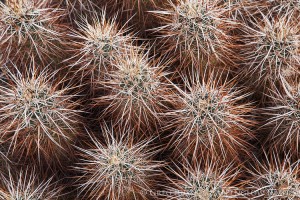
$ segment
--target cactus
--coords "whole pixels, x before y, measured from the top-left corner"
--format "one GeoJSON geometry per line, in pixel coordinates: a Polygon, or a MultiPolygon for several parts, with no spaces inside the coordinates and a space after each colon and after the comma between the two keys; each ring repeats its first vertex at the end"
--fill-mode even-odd
{"type": "Polygon", "coordinates": [[[223,168],[218,168],[213,164],[208,162],[203,165],[199,162],[191,164],[185,164],[181,167],[177,167],[177,169],[173,169],[169,170],[176,176],[173,178],[169,178],[171,185],[167,187],[166,192],[165,199],[169,199],[184,200],[188,199],[195,200],[213,200],[234,199],[241,195],[238,187],[234,185],[234,181],[237,177],[239,172],[237,170],[233,173],[231,167],[223,168]]]}
{"type": "Polygon", "coordinates": [[[249,172],[254,176],[249,184],[249,189],[252,189],[252,192],[249,194],[253,197],[258,197],[266,199],[283,199],[292,200],[300,198],[300,192],[299,194],[300,189],[299,168],[299,162],[291,162],[290,158],[287,154],[282,161],[279,156],[273,153],[271,158],[266,158],[265,163],[258,160],[255,161],[254,170],[249,172]]]}
{"type": "Polygon", "coordinates": [[[283,79],[287,79],[298,73],[299,63],[300,63],[299,56],[299,29],[300,31],[299,24],[292,15],[287,13],[284,15],[280,15],[279,17],[262,14],[259,16],[263,19],[258,21],[256,17],[247,22],[250,26],[245,24],[244,36],[243,40],[244,44],[241,53],[243,58],[243,62],[245,66],[245,75],[253,77],[250,80],[257,85],[267,87],[273,82],[276,81],[282,82],[283,79]]]}
{"type": "Polygon", "coordinates": [[[100,17],[96,17],[91,20],[87,19],[89,18],[82,19],[82,22],[77,22],[78,28],[79,26],[79,31],[75,31],[71,35],[75,42],[73,46],[74,54],[72,57],[67,60],[71,63],[70,66],[75,68],[77,72],[83,74],[83,76],[89,75],[92,83],[101,80],[105,74],[112,70],[112,61],[119,57],[126,52],[130,48],[133,41],[133,37],[129,34],[125,35],[129,31],[126,29],[119,29],[116,20],[116,16],[111,19],[107,19],[106,12],[105,10],[102,10],[100,17]]]}
{"type": "Polygon", "coordinates": [[[113,66],[116,69],[107,74],[106,80],[99,82],[99,87],[105,91],[104,95],[97,97],[94,99],[96,107],[103,106],[104,108],[102,116],[105,117],[109,117],[109,120],[113,120],[115,124],[119,124],[133,128],[139,132],[144,133],[154,128],[156,129],[159,124],[159,113],[163,112],[166,106],[164,104],[165,100],[170,92],[168,84],[165,77],[166,74],[163,70],[165,65],[159,61],[149,58],[149,52],[144,53],[132,47],[127,54],[126,52],[122,57],[120,57],[116,60],[113,66]]]}
{"type": "Polygon", "coordinates": [[[213,63],[217,62],[234,64],[233,58],[234,56],[234,45],[232,42],[234,37],[229,33],[237,27],[237,23],[226,16],[228,16],[228,12],[227,5],[224,3],[220,5],[220,1],[216,0],[209,1],[203,0],[181,0],[178,4],[172,3],[170,0],[171,8],[167,10],[159,11],[153,11],[162,22],[162,26],[153,30],[160,32],[163,39],[164,46],[169,53],[178,52],[181,62],[190,62],[198,64],[204,61],[206,62],[213,63]]]}
{"type": "Polygon", "coordinates": [[[54,200],[58,199],[61,195],[62,188],[57,186],[57,184],[51,183],[51,179],[44,181],[38,181],[38,177],[33,170],[33,172],[27,171],[21,171],[15,176],[13,172],[9,171],[8,176],[1,175],[1,180],[0,199],[4,199],[6,200],[10,199],[19,200],[34,200],[38,199],[49,200],[54,200]]]}
{"type": "Polygon", "coordinates": [[[180,154],[198,156],[196,155],[206,154],[207,150],[217,156],[225,157],[228,156],[233,158],[240,154],[242,149],[246,150],[248,145],[246,139],[253,137],[249,129],[254,123],[251,119],[250,113],[253,108],[250,103],[239,103],[246,98],[247,94],[242,94],[242,90],[238,89],[233,82],[226,81],[222,83],[221,78],[216,74],[212,73],[203,78],[196,75],[189,77],[183,76],[184,89],[175,86],[178,91],[177,96],[173,102],[174,110],[170,109],[165,115],[170,119],[166,121],[165,129],[170,129],[175,130],[170,134],[171,139],[169,145],[175,147],[175,152],[179,152],[180,154]],[[236,151],[238,148],[239,152],[236,151]]]}
{"type": "Polygon", "coordinates": [[[285,82],[285,92],[280,92],[278,89],[271,92],[269,106],[264,109],[264,113],[267,119],[264,125],[265,128],[269,128],[271,131],[266,141],[270,144],[271,148],[284,149],[294,154],[299,154],[299,135],[300,131],[299,127],[300,119],[300,110],[299,103],[300,87],[299,83],[289,83],[285,82]]]}
{"type": "Polygon", "coordinates": [[[101,199],[116,200],[139,199],[147,199],[152,190],[155,185],[155,179],[161,175],[160,168],[163,163],[153,160],[153,156],[157,153],[157,149],[149,148],[151,140],[142,141],[137,143],[133,142],[130,131],[120,130],[122,137],[118,137],[114,136],[116,130],[108,128],[108,125],[103,125],[102,132],[104,138],[104,143],[95,138],[92,137],[92,142],[89,147],[84,149],[79,148],[81,160],[75,168],[79,172],[82,174],[78,179],[80,183],[81,193],[84,194],[83,198],[91,198],[96,200],[101,199]]]}
{"type": "Polygon", "coordinates": [[[30,61],[30,57],[33,55],[42,62],[49,60],[53,56],[57,56],[57,53],[63,41],[62,37],[63,25],[59,22],[62,15],[62,10],[56,9],[50,7],[49,1],[35,0],[7,0],[5,4],[0,1],[0,39],[1,41],[0,48],[5,56],[5,59],[10,59],[16,62],[17,61],[25,62],[30,61]]]}
{"type": "Polygon", "coordinates": [[[9,143],[10,153],[15,153],[30,157],[38,153],[38,158],[44,158],[48,161],[55,160],[55,158],[71,153],[71,146],[76,135],[78,135],[76,129],[79,125],[80,111],[76,109],[78,102],[72,100],[72,96],[68,95],[68,90],[72,89],[71,85],[65,84],[65,88],[59,89],[60,85],[62,85],[64,80],[59,81],[58,79],[54,80],[58,73],[48,73],[47,68],[42,71],[36,69],[35,63],[25,66],[29,68],[24,72],[21,72],[18,67],[12,64],[8,64],[4,65],[3,70],[4,76],[0,79],[1,83],[0,90],[0,113],[1,117],[0,121],[1,137],[7,143],[9,143]]]}
{"type": "Polygon", "coordinates": [[[300,0],[46,0],[0,0],[0,199],[36,200],[41,199],[93,200],[188,199],[214,200],[237,199],[299,199],[299,129],[300,117],[299,113],[300,25],[300,0]]]}

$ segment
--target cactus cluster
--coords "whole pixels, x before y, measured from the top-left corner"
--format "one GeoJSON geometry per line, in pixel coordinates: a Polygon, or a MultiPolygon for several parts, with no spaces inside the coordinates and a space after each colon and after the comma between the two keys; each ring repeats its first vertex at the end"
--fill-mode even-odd
{"type": "Polygon", "coordinates": [[[87,0],[0,0],[0,200],[208,200],[245,199],[300,200],[300,76],[300,0],[87,0]]]}

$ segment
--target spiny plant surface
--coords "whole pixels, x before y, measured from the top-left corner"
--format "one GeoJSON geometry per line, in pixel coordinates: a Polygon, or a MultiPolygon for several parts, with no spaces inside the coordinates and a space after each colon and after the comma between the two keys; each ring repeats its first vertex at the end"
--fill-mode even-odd
{"type": "Polygon", "coordinates": [[[298,200],[299,196],[299,115],[299,80],[300,56],[299,26],[300,8],[299,0],[91,0],[0,0],[0,200],[42,200],[47,199],[82,200],[150,200],[154,199],[199,200],[251,199],[298,200]]]}
{"type": "Polygon", "coordinates": [[[170,178],[171,186],[167,188],[166,193],[166,199],[179,200],[212,200],[235,199],[238,195],[238,188],[233,185],[234,178],[237,176],[238,172],[232,173],[230,175],[230,167],[224,169],[218,168],[212,164],[207,163],[207,164],[203,166],[198,162],[195,164],[185,164],[181,167],[177,167],[177,169],[171,169],[172,173],[174,173],[177,178],[170,178]]]}
{"type": "Polygon", "coordinates": [[[148,199],[150,193],[155,185],[155,178],[161,174],[160,169],[162,163],[153,160],[154,155],[156,154],[157,150],[149,148],[151,140],[134,143],[132,140],[130,131],[121,130],[122,132],[121,137],[114,137],[114,130],[110,130],[104,125],[103,132],[105,139],[103,143],[97,139],[93,138],[90,147],[85,149],[79,148],[81,160],[75,168],[77,170],[83,175],[78,178],[80,184],[81,192],[83,193],[85,198],[97,199],[107,199],[116,200],[120,199],[124,200],[131,199],[148,199]]]}
{"type": "Polygon", "coordinates": [[[229,62],[234,63],[230,60],[233,55],[233,45],[229,43],[232,41],[232,37],[229,32],[230,28],[234,28],[236,26],[236,22],[227,17],[228,11],[226,4],[221,4],[220,1],[215,0],[211,1],[201,0],[183,0],[176,4],[169,1],[172,7],[168,10],[158,11],[154,11],[162,22],[162,26],[153,30],[160,32],[163,42],[167,48],[166,51],[171,53],[178,52],[181,60],[192,60],[192,62],[201,62],[205,60],[213,63],[217,61],[224,62],[229,62]]]}
{"type": "Polygon", "coordinates": [[[157,61],[150,57],[149,52],[137,51],[132,47],[130,51],[117,59],[113,66],[115,69],[108,73],[105,79],[99,83],[99,87],[105,89],[105,94],[95,98],[95,106],[100,106],[104,105],[103,116],[107,116],[115,121],[116,124],[121,124],[143,132],[156,126],[159,118],[158,114],[163,111],[165,106],[163,103],[167,97],[170,90],[166,81],[164,69],[164,64],[159,61],[157,61]]]}
{"type": "Polygon", "coordinates": [[[290,78],[294,74],[299,74],[299,69],[300,59],[299,54],[300,48],[299,47],[300,31],[299,24],[288,12],[284,15],[278,16],[273,16],[261,14],[260,18],[254,18],[250,20],[250,25],[245,27],[244,42],[245,44],[241,52],[243,58],[247,76],[253,76],[251,80],[258,85],[267,86],[267,83],[290,78]]]}
{"type": "Polygon", "coordinates": [[[36,151],[49,159],[58,156],[60,151],[67,153],[72,144],[76,134],[76,127],[78,127],[78,122],[80,111],[75,108],[79,105],[76,101],[72,101],[72,97],[68,93],[72,86],[65,84],[65,88],[59,89],[59,85],[63,84],[63,80],[61,81],[53,79],[58,73],[49,73],[46,69],[42,71],[38,71],[34,66],[27,66],[30,68],[23,74],[16,65],[6,64],[3,71],[6,74],[0,79],[1,83],[0,90],[0,110],[1,116],[0,120],[1,128],[1,138],[5,141],[9,143],[10,151],[13,152],[15,151],[24,153],[23,156],[30,155],[36,151]]]}
{"type": "Polygon", "coordinates": [[[180,154],[187,155],[191,154],[195,156],[207,151],[208,150],[217,155],[222,155],[221,157],[228,155],[236,155],[240,153],[235,150],[240,150],[247,146],[245,138],[252,138],[251,133],[248,128],[252,125],[253,121],[248,117],[252,108],[251,103],[238,103],[245,98],[247,94],[242,94],[242,91],[235,87],[234,83],[227,81],[223,83],[217,79],[218,75],[213,73],[202,78],[196,75],[189,77],[183,77],[184,87],[183,89],[175,85],[178,92],[173,102],[174,111],[170,109],[166,114],[168,118],[165,128],[175,129],[171,134],[171,139],[169,144],[174,147],[179,149],[180,154]]]}
{"type": "Polygon", "coordinates": [[[78,27],[79,31],[77,31],[71,34],[72,38],[76,41],[73,49],[75,54],[72,58],[68,59],[71,67],[75,67],[75,71],[80,73],[90,75],[92,83],[102,78],[105,73],[109,72],[112,68],[112,61],[121,56],[128,51],[131,47],[134,40],[131,34],[125,35],[129,31],[123,27],[119,28],[116,22],[116,17],[111,19],[107,19],[106,12],[102,10],[101,16],[91,19],[87,17],[82,19],[81,22],[77,22],[78,27]]]}
{"type": "Polygon", "coordinates": [[[274,91],[271,96],[270,105],[269,107],[265,108],[264,112],[267,117],[267,121],[264,127],[270,127],[271,131],[267,141],[272,141],[271,144],[279,149],[281,148],[285,149],[290,150],[295,153],[299,153],[299,137],[300,131],[299,127],[300,119],[300,109],[299,105],[300,95],[300,86],[298,82],[290,84],[286,83],[286,92],[274,91]]]}
{"type": "Polygon", "coordinates": [[[6,58],[14,60],[28,61],[28,57],[33,55],[43,61],[57,55],[56,53],[60,49],[58,45],[62,43],[62,35],[60,32],[62,29],[62,25],[58,22],[63,13],[62,10],[50,7],[50,1],[34,0],[7,0],[6,3],[0,2],[0,37],[1,41],[0,48],[6,58]]]}
{"type": "Polygon", "coordinates": [[[253,191],[249,197],[254,197],[256,196],[262,198],[271,200],[276,199],[281,199],[294,200],[300,198],[300,192],[299,167],[299,161],[292,163],[289,156],[286,156],[282,161],[277,155],[273,154],[273,157],[267,159],[263,161],[256,160],[255,169],[251,172],[253,177],[252,181],[250,183],[250,187],[253,191]]]}
{"type": "Polygon", "coordinates": [[[47,200],[57,200],[60,195],[62,188],[55,187],[56,184],[52,184],[50,179],[43,182],[37,182],[38,177],[35,173],[28,170],[22,171],[16,176],[9,171],[7,176],[2,175],[0,184],[3,186],[0,190],[0,199],[7,200],[42,200],[40,199],[47,200]]]}

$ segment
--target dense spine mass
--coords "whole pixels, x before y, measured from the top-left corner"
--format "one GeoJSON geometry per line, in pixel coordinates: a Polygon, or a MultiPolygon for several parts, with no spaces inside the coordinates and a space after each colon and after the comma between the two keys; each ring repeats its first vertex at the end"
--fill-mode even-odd
{"type": "Polygon", "coordinates": [[[42,62],[46,62],[60,55],[58,53],[63,42],[63,36],[64,24],[59,22],[63,14],[63,9],[49,7],[51,1],[31,0],[8,0],[4,3],[0,2],[0,37],[1,41],[0,48],[5,59],[11,59],[15,61],[27,62],[32,55],[42,62]]]}
{"type": "Polygon", "coordinates": [[[156,184],[155,179],[161,175],[161,171],[159,169],[163,163],[153,160],[154,155],[156,154],[157,150],[149,148],[151,140],[135,143],[131,137],[130,132],[121,129],[121,133],[115,133],[114,130],[110,130],[105,125],[103,129],[104,138],[104,144],[100,141],[92,137],[92,143],[89,148],[85,149],[79,148],[81,160],[75,168],[79,172],[83,174],[78,179],[80,186],[85,198],[115,200],[124,200],[137,198],[144,199],[148,198],[156,184]],[[123,136],[114,136],[117,134],[123,136]]]}
{"type": "Polygon", "coordinates": [[[72,100],[74,97],[67,93],[73,88],[63,83],[64,80],[55,79],[56,73],[50,73],[45,69],[40,71],[33,65],[23,66],[29,68],[24,72],[20,71],[18,66],[9,63],[3,66],[3,76],[0,80],[1,84],[0,89],[0,111],[1,137],[4,142],[9,148],[10,153],[22,156],[17,158],[20,159],[27,157],[33,157],[33,159],[45,159],[49,163],[56,158],[57,165],[60,161],[60,156],[64,156],[72,152],[72,144],[78,134],[76,129],[80,126],[80,110],[76,109],[78,102],[72,100]],[[63,84],[64,87],[60,89],[63,84]]]}
{"type": "Polygon", "coordinates": [[[300,175],[299,171],[300,153],[300,85],[299,81],[300,57],[300,0],[0,0],[0,200],[214,200],[243,199],[300,200],[300,175]]]}
{"type": "Polygon", "coordinates": [[[164,128],[174,130],[171,136],[170,146],[175,147],[175,151],[179,151],[180,154],[198,156],[209,152],[215,156],[236,158],[243,151],[247,151],[247,142],[245,141],[253,136],[249,128],[253,123],[248,116],[252,110],[251,103],[240,103],[248,94],[242,94],[242,90],[236,87],[234,83],[227,81],[221,84],[221,77],[217,78],[219,75],[212,73],[203,78],[196,75],[189,77],[183,77],[184,89],[175,86],[178,92],[172,103],[175,109],[165,113],[169,119],[164,128]]]}

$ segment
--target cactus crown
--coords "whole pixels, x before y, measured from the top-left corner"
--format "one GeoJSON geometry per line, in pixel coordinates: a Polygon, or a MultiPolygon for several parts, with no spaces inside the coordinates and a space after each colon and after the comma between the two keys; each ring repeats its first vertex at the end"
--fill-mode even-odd
{"type": "Polygon", "coordinates": [[[223,101],[219,93],[219,91],[215,90],[210,91],[209,92],[205,86],[195,90],[197,92],[191,94],[188,98],[187,102],[187,106],[185,110],[187,116],[194,118],[194,120],[193,120],[198,127],[199,132],[198,133],[198,134],[202,134],[213,129],[214,126],[209,126],[216,124],[223,127],[226,124],[222,123],[224,122],[224,117],[227,117],[222,113],[226,112],[226,105],[221,101],[223,101]]]}
{"type": "Polygon", "coordinates": [[[54,141],[54,137],[59,135],[68,138],[63,130],[68,130],[68,134],[74,133],[76,127],[70,126],[76,122],[77,122],[74,118],[80,111],[74,109],[76,102],[71,101],[71,97],[65,93],[71,88],[68,84],[64,89],[59,89],[59,87],[64,81],[63,79],[53,83],[53,78],[57,73],[48,73],[48,71],[36,71],[33,66],[33,70],[30,70],[23,74],[16,69],[17,73],[11,71],[10,69],[6,68],[8,74],[6,78],[0,79],[3,86],[0,86],[0,97],[2,105],[2,111],[3,119],[11,119],[6,123],[9,123],[7,127],[1,127],[10,131],[15,131],[17,132],[26,129],[30,133],[39,134],[43,133],[49,137],[54,141]]]}
{"type": "Polygon", "coordinates": [[[300,185],[300,183],[298,179],[297,180],[297,175],[292,173],[288,170],[274,170],[276,171],[271,171],[267,174],[265,174],[262,178],[265,183],[264,184],[266,185],[265,189],[262,189],[268,197],[274,198],[276,196],[292,198],[299,197],[300,185]]]}
{"type": "MultiPolygon", "coordinates": [[[[207,37],[211,38],[209,39],[214,39],[214,34],[213,36],[212,32],[216,26],[216,25],[209,11],[207,6],[200,5],[198,1],[188,1],[186,2],[182,2],[178,7],[177,5],[177,10],[176,10],[178,14],[177,19],[179,25],[179,29],[184,31],[186,36],[191,37],[195,35],[199,37],[201,39],[200,42],[207,40],[207,37]]],[[[198,42],[196,39],[195,38],[195,42],[198,42]]]]}
{"type": "Polygon", "coordinates": [[[280,75],[287,75],[292,72],[296,71],[296,67],[300,61],[298,54],[300,48],[299,35],[299,28],[295,22],[288,16],[284,16],[277,18],[272,17],[263,15],[263,20],[259,23],[256,21],[252,22],[255,27],[256,31],[250,31],[249,37],[250,41],[248,41],[249,44],[253,44],[253,52],[246,52],[245,55],[248,59],[246,60],[249,64],[249,60],[250,61],[253,73],[257,72],[261,75],[267,75],[266,79],[267,78],[274,79],[274,76],[270,76],[274,74],[276,79],[280,75]]]}
{"type": "Polygon", "coordinates": [[[144,100],[148,98],[155,89],[159,86],[160,80],[155,74],[156,69],[151,67],[145,57],[137,54],[133,54],[133,56],[129,56],[128,58],[120,60],[122,61],[117,64],[118,71],[117,71],[119,82],[120,90],[119,92],[127,96],[131,96],[133,101],[140,100],[144,100]]]}
{"type": "Polygon", "coordinates": [[[59,106],[57,99],[58,93],[52,94],[48,85],[40,80],[31,79],[18,84],[14,91],[15,95],[15,100],[16,105],[12,112],[22,113],[20,117],[22,117],[25,125],[30,127],[34,125],[38,122],[42,122],[44,124],[48,124],[49,120],[48,116],[51,112],[52,109],[59,106]]]}
{"type": "Polygon", "coordinates": [[[109,22],[103,18],[100,22],[99,18],[98,20],[94,20],[93,26],[87,22],[86,23],[85,27],[83,27],[86,39],[85,46],[86,44],[85,49],[91,53],[96,59],[102,59],[106,58],[107,59],[112,53],[116,53],[121,45],[121,41],[122,37],[113,21],[109,22]]]}
{"type": "Polygon", "coordinates": [[[135,173],[134,173],[137,163],[140,159],[139,158],[134,156],[130,150],[123,146],[109,146],[108,149],[102,149],[105,151],[103,152],[105,156],[101,157],[99,157],[101,163],[103,163],[103,168],[107,169],[107,173],[111,174],[112,177],[117,184],[123,179],[123,181],[136,179],[135,178],[135,173]]]}
{"type": "Polygon", "coordinates": [[[215,14],[211,7],[210,3],[202,1],[201,2],[193,0],[186,1],[182,1],[179,5],[175,7],[175,22],[174,27],[177,32],[184,37],[184,40],[189,40],[184,44],[186,51],[191,49],[198,52],[200,50],[205,52],[206,54],[212,51],[214,52],[214,45],[218,36],[215,34],[218,34],[217,21],[215,18],[215,14]]]}
{"type": "Polygon", "coordinates": [[[134,144],[130,138],[122,139],[123,138],[116,139],[112,132],[107,128],[103,128],[107,144],[103,145],[97,140],[93,138],[93,143],[90,149],[84,149],[78,148],[82,153],[82,157],[80,166],[75,168],[84,173],[82,178],[87,180],[81,184],[83,193],[87,188],[89,195],[99,195],[99,199],[104,195],[112,196],[112,199],[125,199],[129,193],[133,193],[137,195],[144,190],[149,190],[150,186],[148,180],[149,176],[153,177],[160,173],[158,168],[161,164],[158,162],[152,160],[152,158],[156,152],[151,149],[147,149],[150,151],[145,151],[150,141],[142,141],[134,144]],[[97,185],[97,188],[88,188],[88,185],[97,185]],[[102,192],[106,192],[106,194],[102,192]]]}
{"type": "Polygon", "coordinates": [[[32,8],[32,4],[31,0],[6,0],[5,3],[8,7],[9,8],[16,14],[19,14],[20,16],[26,14],[26,12],[32,8]]]}
{"type": "Polygon", "coordinates": [[[215,200],[219,199],[223,194],[223,190],[222,185],[223,185],[222,181],[216,180],[216,178],[212,175],[208,175],[202,172],[200,172],[196,177],[192,176],[188,176],[188,184],[185,189],[186,191],[186,197],[187,199],[200,200],[208,199],[215,200]]]}
{"type": "Polygon", "coordinates": [[[172,198],[180,200],[187,200],[185,199],[194,200],[217,200],[221,199],[232,198],[239,193],[238,188],[234,186],[230,186],[230,183],[234,180],[238,173],[238,171],[233,174],[231,173],[230,166],[224,169],[222,167],[222,171],[217,171],[221,169],[219,168],[217,169],[214,165],[206,163],[206,167],[196,163],[196,166],[192,166],[189,164],[184,165],[183,170],[178,168],[178,172],[171,168],[171,171],[179,178],[173,179],[169,179],[173,185],[168,188],[166,195],[167,198],[172,198]]]}
{"type": "Polygon", "coordinates": [[[265,36],[261,38],[260,42],[265,51],[270,52],[269,55],[269,59],[275,59],[274,61],[280,62],[274,64],[281,64],[280,61],[281,63],[284,59],[286,60],[290,60],[290,58],[296,54],[298,49],[299,49],[299,45],[295,42],[295,38],[297,30],[293,27],[288,27],[283,29],[282,26],[285,24],[283,19],[283,21],[278,22],[271,26],[268,26],[264,27],[263,31],[265,34],[265,36]]]}
{"type": "MultiPolygon", "coordinates": [[[[21,36],[25,37],[28,32],[33,33],[39,31],[46,31],[42,29],[39,27],[44,27],[44,25],[47,20],[41,18],[44,13],[44,10],[36,7],[35,6],[30,0],[18,1],[8,1],[6,6],[3,4],[1,5],[4,16],[2,17],[1,21],[7,24],[11,24],[8,30],[10,34],[20,33],[22,35],[21,36]]],[[[37,39],[39,38],[35,38],[33,39],[37,39]]],[[[50,20],[52,19],[47,19],[50,20]]]]}

